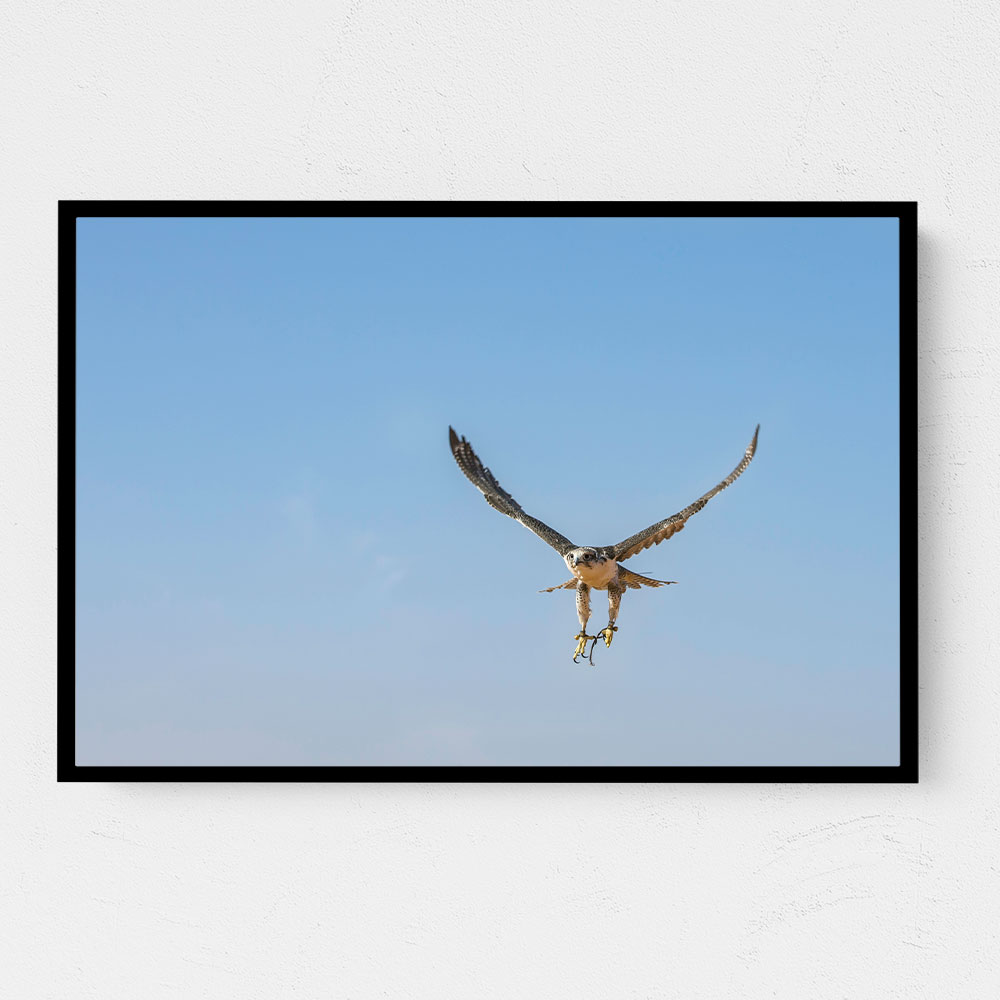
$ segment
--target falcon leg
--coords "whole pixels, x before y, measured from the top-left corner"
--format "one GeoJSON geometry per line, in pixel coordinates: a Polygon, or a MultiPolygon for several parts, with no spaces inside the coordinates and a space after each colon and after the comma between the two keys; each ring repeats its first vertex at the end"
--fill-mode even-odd
{"type": "Polygon", "coordinates": [[[576,602],[578,618],[581,628],[579,633],[574,637],[577,643],[573,658],[573,662],[578,662],[579,657],[585,655],[587,641],[593,639],[595,644],[591,646],[589,660],[593,666],[592,654],[598,637],[586,634],[586,626],[590,616],[590,586],[581,582],[577,585],[576,594],[576,602]]]}
{"type": "Polygon", "coordinates": [[[597,634],[597,638],[603,638],[607,648],[611,645],[614,633],[618,631],[615,622],[617,618],[624,589],[614,584],[608,586],[609,602],[609,622],[607,627],[603,629],[597,634]]]}

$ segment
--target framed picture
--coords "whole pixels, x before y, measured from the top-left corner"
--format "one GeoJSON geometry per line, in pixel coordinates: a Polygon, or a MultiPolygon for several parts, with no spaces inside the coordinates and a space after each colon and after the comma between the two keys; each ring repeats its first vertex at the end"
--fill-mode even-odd
{"type": "Polygon", "coordinates": [[[60,578],[75,581],[75,600],[60,601],[59,780],[492,781],[916,781],[915,377],[916,213],[915,203],[67,202],[60,203],[60,578]]]}

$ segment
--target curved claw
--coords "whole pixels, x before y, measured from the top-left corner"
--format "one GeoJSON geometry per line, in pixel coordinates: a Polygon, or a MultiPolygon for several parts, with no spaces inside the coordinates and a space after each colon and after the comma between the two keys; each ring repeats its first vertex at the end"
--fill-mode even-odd
{"type": "MultiPolygon", "coordinates": [[[[577,641],[577,645],[573,657],[573,662],[579,662],[578,657],[585,655],[586,642],[592,639],[596,642],[597,637],[588,635],[583,630],[574,637],[577,641]]],[[[592,661],[593,646],[592,645],[590,656],[592,661]]]]}
{"type": "Polygon", "coordinates": [[[612,642],[614,633],[618,631],[618,627],[609,623],[609,625],[598,633],[595,639],[595,645],[597,638],[603,637],[607,648],[609,648],[612,642]]]}

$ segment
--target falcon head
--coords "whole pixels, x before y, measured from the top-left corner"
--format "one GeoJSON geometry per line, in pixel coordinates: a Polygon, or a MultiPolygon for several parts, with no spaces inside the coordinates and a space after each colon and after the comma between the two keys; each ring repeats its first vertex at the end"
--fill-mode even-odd
{"type": "Polygon", "coordinates": [[[597,549],[590,547],[577,547],[568,551],[564,558],[566,564],[576,579],[592,587],[603,589],[617,576],[617,565],[615,561],[607,556],[599,553],[597,549]]]}
{"type": "Polygon", "coordinates": [[[578,547],[569,551],[564,558],[569,568],[572,569],[581,566],[588,568],[606,562],[606,557],[599,555],[596,549],[591,547],[578,547]]]}

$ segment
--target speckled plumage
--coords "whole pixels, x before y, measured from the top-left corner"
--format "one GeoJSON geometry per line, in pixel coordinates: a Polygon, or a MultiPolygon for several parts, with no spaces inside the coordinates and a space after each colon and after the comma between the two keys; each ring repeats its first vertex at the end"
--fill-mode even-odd
{"type": "Polygon", "coordinates": [[[581,628],[584,632],[591,613],[590,604],[590,586],[581,582],[576,584],[576,608],[581,628]]]}
{"type": "MultiPolygon", "coordinates": [[[[755,453],[759,430],[759,424],[741,462],[725,479],[683,510],[635,534],[615,545],[597,547],[578,546],[543,522],[527,514],[514,498],[502,488],[489,469],[483,465],[467,440],[449,427],[450,448],[459,467],[492,507],[521,523],[560,553],[573,576],[570,580],[541,592],[574,588],[576,592],[577,612],[583,632],[590,616],[590,589],[608,590],[609,600],[609,629],[613,631],[624,591],[629,588],[656,587],[675,582],[647,578],[625,568],[621,563],[635,554],[672,536],[683,529],[688,519],[703,508],[710,499],[733,483],[749,465],[755,453]]],[[[606,640],[609,646],[611,632],[606,640]]]]}

